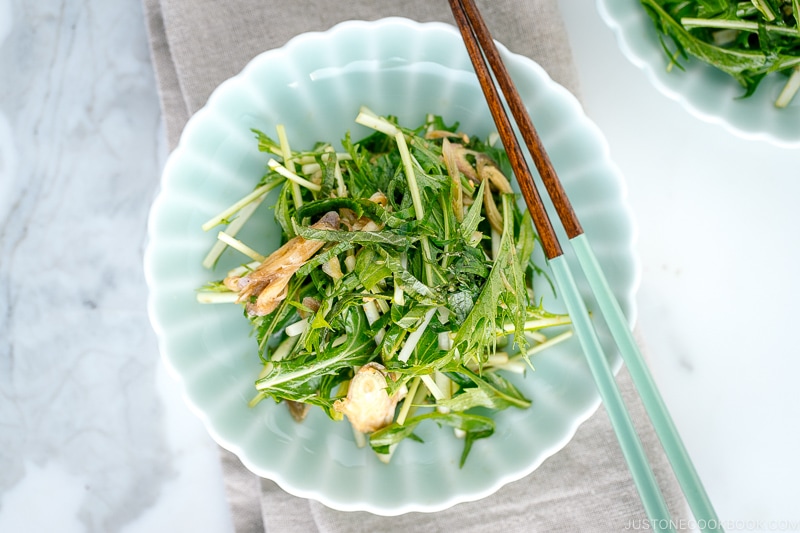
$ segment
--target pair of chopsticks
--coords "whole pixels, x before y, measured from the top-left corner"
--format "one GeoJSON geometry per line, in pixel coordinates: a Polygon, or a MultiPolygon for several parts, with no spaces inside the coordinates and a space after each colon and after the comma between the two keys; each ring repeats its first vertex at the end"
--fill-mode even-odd
{"type": "Polygon", "coordinates": [[[673,531],[675,526],[631,420],[586,309],[523,154],[492,77],[493,73],[559,218],[604,318],[618,347],[698,526],[704,531],[722,531],[719,520],[646,364],[619,305],[593,252],[561,183],[495,45],[490,33],[473,0],[448,0],[523,195],[542,242],[543,249],[560,293],[563,297],[602,400],[607,411],[652,527],[655,531],[673,531]]]}

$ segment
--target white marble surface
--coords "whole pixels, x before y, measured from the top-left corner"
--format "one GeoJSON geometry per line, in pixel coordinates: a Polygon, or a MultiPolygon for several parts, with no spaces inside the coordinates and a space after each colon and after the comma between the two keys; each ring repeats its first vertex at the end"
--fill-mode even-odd
{"type": "MultiPolygon", "coordinates": [[[[139,1],[0,0],[0,532],[231,532],[214,444],[179,398],[160,361],[146,315],[146,295],[141,266],[147,212],[165,156],[156,92],[139,1]]],[[[628,180],[630,199],[639,224],[643,276],[640,297],[640,324],[659,384],[720,515],[733,530],[800,530],[797,481],[800,474],[798,407],[800,360],[794,337],[796,298],[800,291],[797,275],[800,183],[800,152],[735,138],[720,127],[700,122],[650,86],[642,73],[625,60],[593,7],[562,0],[561,4],[582,83],[586,110],[606,134],[613,157],[628,180]]]]}
{"type": "Polygon", "coordinates": [[[0,251],[0,533],[83,532],[230,531],[215,447],[174,393],[160,360],[147,316],[142,260],[148,210],[155,191],[164,154],[158,103],[140,1],[0,1],[0,251]]]}

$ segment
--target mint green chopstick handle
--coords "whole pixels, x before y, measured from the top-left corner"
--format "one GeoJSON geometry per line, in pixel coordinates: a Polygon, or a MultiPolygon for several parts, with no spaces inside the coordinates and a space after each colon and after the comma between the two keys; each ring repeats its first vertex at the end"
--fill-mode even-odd
{"type": "Polygon", "coordinates": [[[698,525],[704,531],[719,532],[723,531],[716,513],[699,477],[634,338],[627,321],[592,250],[585,233],[569,240],[593,292],[601,312],[619,348],[624,361],[643,403],[698,525]]]}
{"type": "Polygon", "coordinates": [[[563,298],[572,321],[573,327],[582,347],[602,401],[606,409],[639,493],[647,515],[655,531],[673,531],[668,509],[649,464],[642,445],[636,433],[617,386],[611,369],[605,356],[583,300],[580,295],[564,255],[551,259],[549,262],[559,293],[563,298]]]}

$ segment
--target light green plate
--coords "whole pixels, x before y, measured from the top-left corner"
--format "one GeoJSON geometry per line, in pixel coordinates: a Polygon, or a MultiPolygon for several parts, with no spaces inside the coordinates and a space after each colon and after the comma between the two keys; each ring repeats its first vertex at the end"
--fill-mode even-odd
{"type": "MultiPolygon", "coordinates": [[[[217,232],[202,233],[200,224],[249,191],[264,172],[267,158],[257,150],[250,127],[274,133],[276,124],[285,124],[294,149],[309,148],[316,140],[338,141],[350,129],[355,139],[367,132],[353,122],[361,104],[379,113],[396,115],[404,125],[418,125],[429,112],[443,115],[447,122],[459,121],[464,132],[486,136],[495,129],[458,33],[452,26],[393,18],[372,22],[346,22],[326,32],[300,35],[282,48],[258,55],[239,75],[223,83],[187,125],[179,145],[166,162],[161,190],[152,208],[144,269],[150,290],[149,311],[165,362],[171,368],[190,405],[220,445],[232,451],[256,474],[274,480],[288,492],[343,510],[363,510],[385,515],[438,510],[486,496],[529,473],[568,443],[581,422],[592,414],[600,402],[577,342],[571,341],[535,359],[536,371],[516,380],[534,404],[529,410],[508,410],[496,416],[497,434],[476,443],[464,468],[457,467],[463,443],[448,430],[432,425],[419,428],[425,443],[403,442],[387,467],[369,449],[357,449],[348,424],[332,422],[316,408],[302,425],[294,422],[284,407],[267,401],[248,409],[260,363],[247,321],[238,306],[197,304],[194,290],[245,259],[229,250],[214,273],[200,265],[217,232]]],[[[501,49],[528,106],[619,299],[632,321],[639,268],[633,254],[633,226],[619,174],[609,160],[604,140],[573,97],[532,61],[501,49]]],[[[276,246],[279,236],[269,208],[262,207],[241,239],[265,253],[276,246]]],[[[537,288],[551,307],[561,308],[544,280],[537,288]]],[[[615,369],[620,358],[611,351],[615,369]]]]}
{"type": "Polygon", "coordinates": [[[744,93],[743,87],[734,79],[720,71],[694,58],[680,61],[685,70],[674,68],[668,72],[668,60],[660,42],[657,30],[639,0],[596,0],[601,17],[615,33],[620,47],[625,57],[642,70],[653,85],[663,94],[677,101],[692,115],[702,120],[720,125],[732,133],[744,138],[761,140],[789,148],[800,147],[800,97],[796,97],[784,110],[773,105],[787,78],[781,75],[767,76],[761,83],[755,94],[745,99],[739,97],[744,93]]]}

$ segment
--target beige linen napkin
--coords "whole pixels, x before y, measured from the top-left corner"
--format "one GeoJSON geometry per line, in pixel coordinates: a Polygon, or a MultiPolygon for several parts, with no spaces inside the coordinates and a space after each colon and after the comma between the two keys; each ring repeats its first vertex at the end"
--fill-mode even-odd
{"type": "MultiPolygon", "coordinates": [[[[261,479],[246,471],[236,457],[222,449],[221,455],[236,533],[302,533],[315,532],[330,533],[414,531],[502,532],[567,531],[607,532],[643,527],[646,517],[605,411],[601,409],[580,428],[571,443],[527,477],[504,487],[489,498],[431,514],[412,513],[398,517],[381,517],[362,512],[348,513],[334,511],[318,503],[291,496],[268,480],[261,479]]],[[[169,145],[173,149],[189,116],[202,106],[211,92],[223,80],[238,73],[252,57],[265,50],[280,47],[296,34],[326,29],[343,20],[371,20],[388,16],[402,16],[420,21],[453,21],[446,0],[406,0],[402,2],[375,0],[144,0],[148,27],[169,145]]],[[[541,64],[553,79],[577,95],[578,82],[556,0],[485,0],[478,3],[495,37],[512,51],[529,57],[541,64]]],[[[686,517],[683,499],[624,368],[617,378],[675,519],[686,517]]]]}

